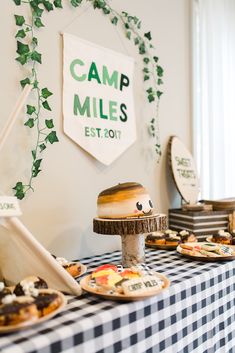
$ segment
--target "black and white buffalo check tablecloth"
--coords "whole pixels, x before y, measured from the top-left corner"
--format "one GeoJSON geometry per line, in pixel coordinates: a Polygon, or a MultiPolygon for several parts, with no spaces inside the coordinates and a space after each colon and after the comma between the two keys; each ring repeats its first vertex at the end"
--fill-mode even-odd
{"type": "MultiPolygon", "coordinates": [[[[71,297],[65,310],[52,319],[26,330],[0,336],[0,352],[9,353],[94,353],[115,353],[119,352],[132,353],[156,353],[160,352],[171,353],[235,353],[235,261],[211,263],[193,262],[173,252],[146,249],[146,262],[151,268],[164,274],[171,280],[171,287],[157,296],[139,302],[120,303],[103,300],[85,293],[82,297],[71,297]]],[[[120,251],[81,260],[90,270],[104,263],[120,263],[120,251]]]]}

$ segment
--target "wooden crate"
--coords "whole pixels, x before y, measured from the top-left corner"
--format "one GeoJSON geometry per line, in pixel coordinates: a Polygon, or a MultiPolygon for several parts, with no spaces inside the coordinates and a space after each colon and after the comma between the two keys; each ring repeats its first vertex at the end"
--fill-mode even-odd
{"type": "Polygon", "coordinates": [[[192,232],[200,238],[206,237],[208,235],[217,233],[220,230],[227,230],[228,228],[229,214],[233,213],[231,210],[215,211],[183,211],[180,209],[169,209],[169,228],[177,231],[186,230],[192,232]]]}

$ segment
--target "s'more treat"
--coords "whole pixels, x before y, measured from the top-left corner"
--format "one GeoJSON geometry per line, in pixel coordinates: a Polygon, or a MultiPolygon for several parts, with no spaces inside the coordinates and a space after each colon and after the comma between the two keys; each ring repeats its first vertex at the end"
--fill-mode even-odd
{"type": "Polygon", "coordinates": [[[147,191],[141,184],[134,182],[125,182],[127,183],[122,183],[110,188],[103,191],[98,195],[97,206],[97,214],[99,218],[106,218],[110,219],[114,218],[120,218],[137,217],[144,216],[152,214],[153,205],[149,195],[147,191]]]}

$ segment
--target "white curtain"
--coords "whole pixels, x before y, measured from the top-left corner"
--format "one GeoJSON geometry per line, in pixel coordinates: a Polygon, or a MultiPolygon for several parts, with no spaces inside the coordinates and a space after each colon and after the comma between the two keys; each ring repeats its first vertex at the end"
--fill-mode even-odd
{"type": "Polygon", "coordinates": [[[200,177],[201,191],[201,198],[220,199],[218,198],[235,197],[235,0],[193,0],[193,82],[194,140],[194,153],[200,177]]]}

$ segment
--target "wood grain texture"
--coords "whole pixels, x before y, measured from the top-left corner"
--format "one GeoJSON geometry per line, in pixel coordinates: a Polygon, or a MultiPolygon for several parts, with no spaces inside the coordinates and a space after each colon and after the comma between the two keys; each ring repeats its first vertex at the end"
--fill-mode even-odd
{"type": "Polygon", "coordinates": [[[167,216],[163,214],[156,214],[154,215],[136,218],[116,219],[111,219],[93,218],[93,230],[95,233],[107,235],[114,235],[141,234],[150,233],[155,231],[167,229],[167,216]]]}

